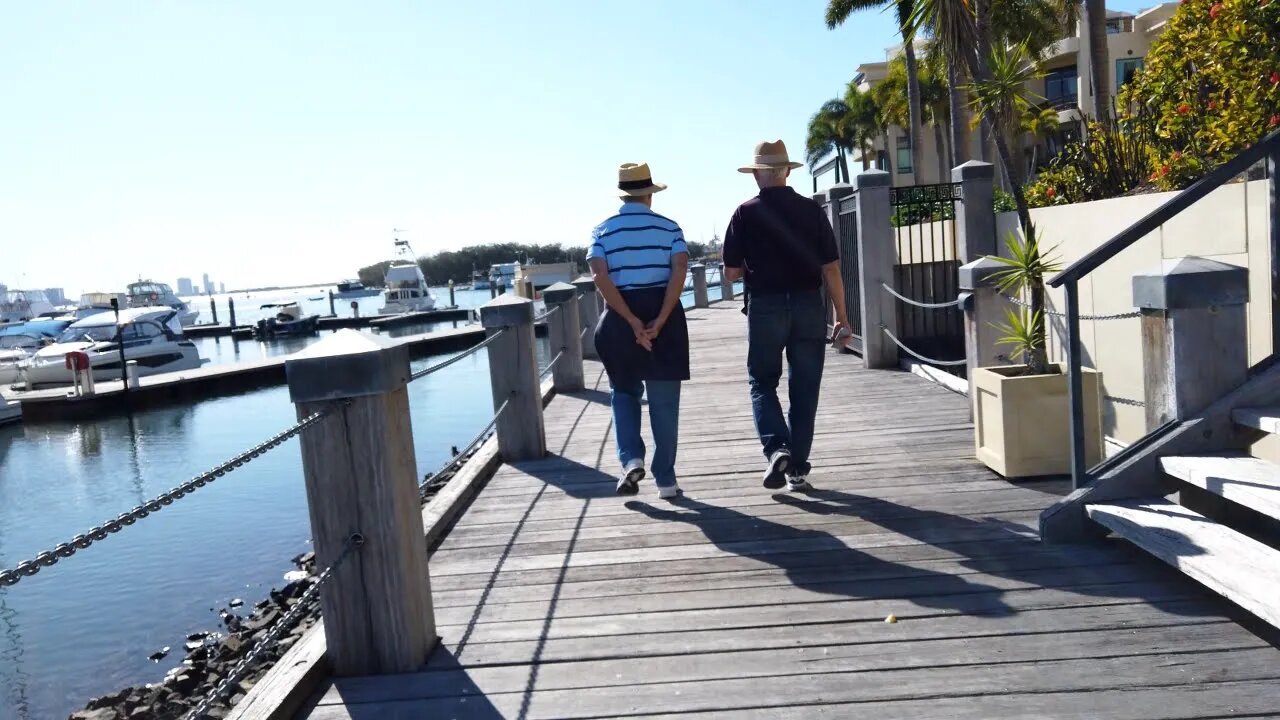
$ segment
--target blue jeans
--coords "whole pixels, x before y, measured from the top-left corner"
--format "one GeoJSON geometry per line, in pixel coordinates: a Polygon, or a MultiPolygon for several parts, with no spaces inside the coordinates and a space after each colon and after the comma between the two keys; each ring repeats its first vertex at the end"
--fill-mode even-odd
{"type": "Polygon", "coordinates": [[[790,473],[806,475],[810,472],[809,456],[812,446],[819,393],[826,355],[826,323],[824,302],[820,290],[780,294],[752,295],[748,307],[748,369],[753,413],[756,427],[766,457],[783,448],[791,453],[790,473]],[[790,403],[789,420],[785,418],[776,392],[782,373],[782,360],[784,351],[789,365],[788,386],[790,403]]]}
{"type": "Polygon", "coordinates": [[[619,461],[624,466],[633,460],[644,460],[646,449],[641,434],[641,398],[647,388],[651,429],[655,445],[653,458],[650,469],[657,485],[662,488],[676,485],[675,465],[678,434],[681,381],[644,380],[631,383],[611,383],[611,403],[619,461]]]}

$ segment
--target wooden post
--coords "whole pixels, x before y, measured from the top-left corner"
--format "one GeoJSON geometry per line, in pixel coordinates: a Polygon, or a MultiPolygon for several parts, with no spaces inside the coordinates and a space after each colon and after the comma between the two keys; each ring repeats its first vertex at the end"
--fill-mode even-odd
{"type": "Polygon", "coordinates": [[[584,386],[584,377],[579,306],[577,289],[572,285],[563,282],[551,285],[542,292],[548,311],[559,308],[549,317],[551,357],[561,356],[552,369],[554,389],[559,392],[570,392],[582,390],[584,386]]]}
{"type": "Polygon", "coordinates": [[[856,207],[859,287],[864,365],[868,368],[897,368],[899,355],[898,346],[885,334],[886,329],[900,338],[896,300],[885,291],[882,284],[893,286],[896,257],[895,239],[890,220],[891,216],[889,193],[891,178],[889,172],[872,170],[856,175],[855,184],[857,192],[856,207]]]}
{"type": "Polygon", "coordinates": [[[212,324],[217,325],[218,323],[218,319],[216,306],[214,300],[211,295],[209,300],[212,324]]]}
{"type": "Polygon", "coordinates": [[[704,308],[709,307],[709,301],[705,265],[701,263],[694,263],[689,269],[692,275],[694,300],[695,307],[700,308],[704,308]]]}
{"type": "Polygon", "coordinates": [[[976,261],[986,256],[998,254],[999,241],[997,237],[993,198],[994,166],[980,161],[969,161],[952,169],[952,181],[960,183],[963,200],[955,204],[956,247],[959,261],[962,265],[976,261]]]}
{"type": "Polygon", "coordinates": [[[350,307],[352,311],[352,318],[359,318],[360,314],[358,301],[352,300],[350,304],[350,307]]]}
{"type": "Polygon", "coordinates": [[[735,295],[733,282],[728,279],[727,270],[722,261],[720,268],[720,278],[721,300],[726,301],[733,300],[735,295]]]}
{"type": "Polygon", "coordinates": [[[452,308],[456,307],[455,286],[454,281],[450,278],[448,285],[449,294],[450,302],[450,307],[452,308]]]}
{"type": "Polygon", "coordinates": [[[234,299],[230,297],[228,297],[229,326],[233,329],[237,326],[234,299]]]}
{"type": "Polygon", "coordinates": [[[328,664],[336,676],[402,673],[420,669],[437,641],[417,483],[418,478],[406,386],[410,375],[407,347],[382,337],[342,329],[286,360],[289,391],[300,419],[342,400],[348,403],[324,420],[306,429],[299,437],[317,567],[326,568],[336,561],[354,532],[363,535],[366,543],[348,556],[321,591],[328,664]]]}
{"type": "Polygon", "coordinates": [[[332,290],[328,291],[328,296],[330,311],[330,315],[336,317],[335,296],[332,290]]]}
{"type": "Polygon", "coordinates": [[[594,338],[594,332],[600,316],[600,306],[594,281],[591,277],[581,277],[573,282],[579,293],[579,315],[581,327],[583,357],[587,359],[598,359],[594,338]],[[583,335],[582,330],[587,331],[583,335]]]}
{"type": "Polygon", "coordinates": [[[480,308],[481,323],[490,336],[502,331],[502,336],[489,345],[488,352],[494,410],[501,408],[504,402],[508,404],[496,426],[500,456],[507,462],[542,458],[547,454],[541,392],[536,358],[532,301],[512,293],[501,295],[480,308]]]}

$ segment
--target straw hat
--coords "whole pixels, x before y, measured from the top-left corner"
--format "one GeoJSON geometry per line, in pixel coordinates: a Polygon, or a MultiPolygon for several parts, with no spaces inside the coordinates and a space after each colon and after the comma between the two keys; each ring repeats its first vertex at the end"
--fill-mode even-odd
{"type": "Polygon", "coordinates": [[[618,177],[618,188],[620,195],[625,196],[640,197],[652,194],[666,189],[667,185],[660,183],[654,183],[651,176],[651,172],[647,163],[626,163],[619,166],[618,177]]]}
{"type": "Polygon", "coordinates": [[[802,167],[802,163],[790,161],[785,144],[781,139],[774,142],[762,142],[755,145],[754,163],[738,168],[739,172],[750,173],[756,170],[762,170],[786,167],[792,169],[802,167]]]}

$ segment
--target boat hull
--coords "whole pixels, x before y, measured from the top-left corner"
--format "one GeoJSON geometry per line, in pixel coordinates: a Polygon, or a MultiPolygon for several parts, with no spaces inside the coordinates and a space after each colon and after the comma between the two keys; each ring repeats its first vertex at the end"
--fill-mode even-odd
{"type": "Polygon", "coordinates": [[[376,288],[367,288],[363,290],[343,291],[331,293],[335,299],[347,299],[369,297],[380,295],[382,291],[376,288]]]}
{"type": "MultiPolygon", "coordinates": [[[[137,361],[137,373],[139,377],[198,368],[203,363],[194,344],[188,340],[163,346],[146,346],[139,348],[126,348],[125,361],[137,361]]],[[[28,386],[35,387],[49,385],[70,385],[73,381],[72,371],[62,361],[27,365],[23,373],[28,386]]],[[[88,353],[95,382],[119,380],[122,374],[118,352],[113,350],[101,353],[88,353]]]]}

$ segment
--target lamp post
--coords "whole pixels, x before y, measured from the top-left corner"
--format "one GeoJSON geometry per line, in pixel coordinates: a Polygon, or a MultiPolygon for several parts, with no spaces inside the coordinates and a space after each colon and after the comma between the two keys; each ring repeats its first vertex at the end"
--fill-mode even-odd
{"type": "Polygon", "coordinates": [[[110,303],[115,315],[115,323],[117,331],[116,338],[118,346],[118,350],[121,373],[122,391],[126,396],[129,390],[123,333],[123,329],[120,323],[119,316],[120,311],[118,298],[112,297],[110,303]]]}

